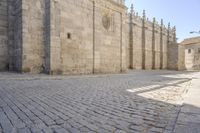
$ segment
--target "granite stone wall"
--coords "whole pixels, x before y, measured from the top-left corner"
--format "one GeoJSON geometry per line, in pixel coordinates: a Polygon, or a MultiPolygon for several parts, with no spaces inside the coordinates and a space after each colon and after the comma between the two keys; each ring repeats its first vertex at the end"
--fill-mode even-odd
{"type": "Polygon", "coordinates": [[[137,16],[133,16],[133,18],[131,22],[130,20],[130,24],[129,24],[131,28],[130,30],[132,30],[132,35],[127,34],[128,37],[129,35],[131,39],[132,37],[132,41],[130,41],[130,49],[128,50],[130,50],[129,54],[130,52],[130,57],[128,61],[130,62],[130,68],[137,69],[142,69],[142,41],[141,37],[142,35],[142,21],[141,17],[137,16]]]}
{"type": "Polygon", "coordinates": [[[23,21],[22,28],[22,43],[23,41],[22,47],[23,51],[22,56],[23,63],[22,61],[22,71],[24,72],[39,73],[44,71],[44,59],[45,55],[44,31],[45,19],[44,15],[45,11],[45,0],[22,0],[22,23],[23,21]],[[34,6],[33,8],[33,4],[34,2],[34,6]]]}
{"type": "Polygon", "coordinates": [[[141,16],[140,16],[132,10],[130,14],[128,14],[129,19],[127,22],[128,27],[129,25],[129,30],[127,34],[129,40],[129,44],[127,47],[127,67],[133,69],[167,69],[168,59],[168,55],[172,54],[168,52],[168,45],[173,42],[177,42],[172,38],[175,38],[175,30],[171,28],[169,25],[167,29],[163,23],[162,19],[160,25],[155,19],[154,17],[153,21],[151,21],[147,18],[144,10],[142,18],[141,16]]]}
{"type": "Polygon", "coordinates": [[[50,73],[76,74],[95,73],[114,73],[126,70],[126,48],[125,43],[126,39],[125,26],[125,6],[119,3],[116,3],[112,1],[100,0],[90,1],[92,0],[78,0],[74,1],[70,0],[63,0],[59,1],[51,0],[50,3],[50,41],[49,45],[50,49],[50,55],[49,62],[50,73]]]}
{"type": "Polygon", "coordinates": [[[187,38],[182,41],[179,46],[179,51],[181,51],[179,55],[180,55],[179,58],[179,65],[180,63],[179,69],[196,70],[200,70],[200,38],[198,35],[197,37],[187,38]],[[185,58],[180,58],[183,57],[185,58]]]}
{"type": "Polygon", "coordinates": [[[44,72],[50,74],[81,74],[104,73],[116,73],[123,72],[130,68],[133,69],[165,69],[178,67],[178,65],[173,63],[178,61],[177,48],[175,39],[176,37],[175,30],[164,26],[162,20],[160,24],[154,19],[153,21],[148,20],[144,12],[142,18],[132,11],[127,15],[127,9],[124,4],[124,0],[0,0],[0,70],[4,70],[8,69],[14,71],[36,73],[44,72]],[[177,58],[173,58],[175,53],[177,58]]]}
{"type": "Polygon", "coordinates": [[[163,37],[162,36],[163,46],[163,63],[162,66],[163,64],[162,68],[164,69],[167,69],[167,62],[168,64],[167,58],[168,52],[167,48],[168,44],[168,32],[167,28],[163,28],[163,33],[162,31],[163,37]]]}
{"type": "MultiPolygon", "coordinates": [[[[185,55],[186,69],[189,70],[200,70],[200,42],[196,42],[198,43],[188,44],[184,45],[185,49],[184,47],[185,51],[185,55]]],[[[182,44],[181,46],[183,47],[182,44]]]]}
{"type": "MultiPolygon", "coordinates": [[[[178,48],[179,53],[178,62],[178,70],[186,70],[185,57],[186,59],[185,46],[180,43],[179,46],[179,50],[178,48]]],[[[196,60],[197,58],[197,63],[198,69],[196,70],[200,70],[200,54],[199,50],[200,49],[196,49],[196,51],[198,54],[196,60]]],[[[200,48],[200,46],[198,47],[199,48],[200,48]]]]}
{"type": "Polygon", "coordinates": [[[9,70],[12,71],[17,71],[21,72],[22,70],[22,51],[23,53],[22,44],[23,46],[22,37],[22,4],[22,0],[7,0],[8,4],[8,23],[8,36],[9,60],[9,70]]]}
{"type": "Polygon", "coordinates": [[[174,29],[168,31],[168,43],[169,41],[168,45],[168,49],[167,60],[168,61],[167,64],[167,68],[171,70],[178,70],[178,66],[179,66],[178,62],[179,56],[179,45],[180,44],[176,43],[176,38],[174,34],[175,33],[170,31],[174,31],[172,30],[174,29]]]}
{"type": "Polygon", "coordinates": [[[172,53],[168,55],[168,69],[173,70],[178,70],[178,57],[179,53],[178,48],[178,43],[172,43],[168,44],[170,45],[168,49],[168,52],[172,53]]]}
{"type": "Polygon", "coordinates": [[[152,43],[153,45],[152,40],[152,29],[153,31],[152,23],[148,21],[145,23],[145,50],[144,48],[145,54],[144,52],[145,60],[145,64],[144,69],[152,69],[152,61],[153,59],[152,56],[153,58],[152,53],[153,55],[152,47],[152,43]]]}
{"type": "Polygon", "coordinates": [[[0,3],[0,71],[3,70],[7,70],[8,68],[8,64],[9,64],[8,59],[9,55],[8,57],[8,36],[7,38],[8,30],[7,28],[8,26],[7,19],[8,21],[7,6],[7,0],[1,0],[0,3]]]}
{"type": "Polygon", "coordinates": [[[24,72],[39,73],[43,71],[44,67],[44,24],[44,11],[45,7],[44,0],[34,0],[30,1],[24,0],[8,0],[8,34],[9,42],[8,40],[9,54],[9,70],[14,71],[24,72]],[[33,3],[35,3],[34,9],[33,7],[33,3]]]}

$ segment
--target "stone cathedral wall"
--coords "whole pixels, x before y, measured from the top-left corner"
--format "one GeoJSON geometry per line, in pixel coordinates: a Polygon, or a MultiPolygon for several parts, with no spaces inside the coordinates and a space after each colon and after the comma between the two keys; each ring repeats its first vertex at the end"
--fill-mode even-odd
{"type": "Polygon", "coordinates": [[[23,53],[22,44],[22,8],[22,0],[7,0],[8,2],[8,23],[8,39],[9,57],[9,70],[14,71],[21,71],[22,69],[22,51],[23,53]]]}
{"type": "Polygon", "coordinates": [[[66,0],[54,1],[50,1],[50,13],[51,11],[50,26],[51,31],[50,40],[50,58],[49,62],[50,66],[50,73],[78,74],[93,73],[113,73],[127,70],[126,69],[126,49],[125,43],[126,39],[125,28],[125,6],[119,4],[112,1],[102,0],[97,0],[93,1],[89,0],[66,0]]]}
{"type": "Polygon", "coordinates": [[[0,70],[4,70],[8,69],[8,63],[9,65],[8,58],[8,46],[7,44],[8,42],[7,31],[8,33],[7,29],[8,25],[7,20],[8,19],[7,15],[8,17],[7,12],[7,0],[1,0],[0,3],[0,70]]]}
{"type": "Polygon", "coordinates": [[[50,55],[49,62],[50,73],[64,73],[68,74],[85,73],[92,73],[93,67],[93,2],[88,0],[78,0],[74,1],[70,0],[61,0],[59,1],[49,1],[50,9],[50,30],[51,28],[49,39],[50,37],[50,43],[48,44],[50,48],[50,55]]]}
{"type": "Polygon", "coordinates": [[[145,11],[143,16],[142,17],[137,14],[133,12],[129,14],[128,13],[128,18],[126,22],[129,28],[129,30],[127,34],[128,37],[127,37],[129,41],[127,47],[127,67],[133,69],[167,69],[167,67],[173,64],[169,64],[167,63],[177,62],[175,61],[173,62],[173,60],[169,54],[172,54],[167,51],[171,50],[170,45],[171,44],[175,44],[176,40],[174,40],[175,36],[175,30],[170,28],[168,25],[167,29],[162,20],[160,24],[154,19],[151,22],[145,15],[145,11]]]}
{"type": "Polygon", "coordinates": [[[2,47],[0,54],[0,66],[4,71],[6,66],[12,71],[38,73],[45,72],[53,74],[75,74],[98,73],[114,73],[124,71],[126,71],[126,32],[125,23],[126,15],[125,17],[126,8],[124,5],[124,0],[119,0],[115,1],[111,0],[37,0],[8,0],[6,1],[2,0],[0,8],[1,12],[0,16],[1,28],[2,31],[0,35],[1,42],[0,46],[2,47]],[[33,7],[32,2],[35,6],[33,7]]]}
{"type": "Polygon", "coordinates": [[[169,40],[168,49],[168,53],[171,53],[167,55],[168,64],[166,65],[168,65],[167,68],[169,69],[178,70],[178,66],[179,66],[178,62],[179,54],[179,48],[178,43],[175,42],[174,40],[175,40],[173,32],[170,32],[169,30],[169,40]]]}
{"type": "Polygon", "coordinates": [[[142,17],[132,13],[127,15],[127,9],[124,4],[124,0],[0,0],[0,70],[6,70],[22,72],[39,73],[45,72],[51,74],[80,74],[103,73],[117,73],[125,71],[129,68],[134,69],[164,69],[169,68],[173,69],[178,67],[177,63],[178,55],[175,36],[175,30],[170,28],[166,28],[163,23],[159,24],[155,20],[151,21],[146,18],[144,13],[142,17]]]}
{"type": "Polygon", "coordinates": [[[9,3],[8,8],[8,27],[9,35],[8,33],[9,42],[8,40],[9,52],[9,69],[13,71],[26,72],[39,73],[43,71],[44,65],[44,24],[45,26],[44,19],[44,13],[45,7],[44,0],[8,0],[9,3]],[[34,3],[34,8],[32,3],[34,3]]]}
{"type": "Polygon", "coordinates": [[[160,40],[160,26],[157,24],[155,24],[155,34],[154,32],[155,36],[155,60],[154,58],[155,62],[155,68],[153,69],[160,69],[160,62],[161,64],[160,60],[161,62],[160,58],[161,54],[160,47],[161,43],[160,40]]]}
{"type": "Polygon", "coordinates": [[[168,64],[167,60],[168,50],[167,51],[168,39],[168,31],[166,27],[164,25],[163,31],[162,35],[163,33],[163,69],[167,69],[167,62],[168,64]]]}
{"type": "Polygon", "coordinates": [[[152,33],[153,31],[152,24],[151,22],[147,20],[147,22],[145,24],[145,47],[144,52],[145,50],[145,56],[144,54],[145,58],[145,67],[143,68],[148,69],[152,69],[153,54],[152,47],[153,43],[152,42],[152,36],[153,38],[152,33]]]}
{"type": "Polygon", "coordinates": [[[23,24],[22,27],[23,31],[22,34],[22,40],[23,44],[22,47],[23,51],[22,56],[23,63],[22,64],[22,70],[23,72],[27,72],[38,73],[43,72],[44,66],[45,53],[44,36],[44,28],[45,22],[44,18],[45,8],[45,0],[22,0],[22,20],[23,24]],[[33,4],[34,2],[34,6],[33,8],[33,4]]]}

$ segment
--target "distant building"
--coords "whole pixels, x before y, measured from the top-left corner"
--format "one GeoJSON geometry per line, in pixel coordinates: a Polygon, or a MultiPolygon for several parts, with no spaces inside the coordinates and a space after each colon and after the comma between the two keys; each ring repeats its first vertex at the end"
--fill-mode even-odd
{"type": "Polygon", "coordinates": [[[186,69],[189,70],[200,70],[200,37],[193,37],[195,38],[191,38],[185,39],[182,43],[181,41],[181,45],[184,45],[185,47],[185,61],[186,69]]]}

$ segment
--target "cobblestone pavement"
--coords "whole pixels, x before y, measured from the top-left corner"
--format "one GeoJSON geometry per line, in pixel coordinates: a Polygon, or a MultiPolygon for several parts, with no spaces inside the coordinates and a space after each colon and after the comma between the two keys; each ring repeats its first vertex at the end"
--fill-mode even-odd
{"type": "Polygon", "coordinates": [[[7,133],[50,133],[54,132],[59,133],[171,133],[174,129],[174,125],[177,119],[180,108],[182,98],[190,84],[190,77],[191,73],[171,71],[132,71],[126,74],[100,75],[78,76],[57,76],[35,75],[8,73],[4,72],[0,73],[0,132],[7,133]]]}

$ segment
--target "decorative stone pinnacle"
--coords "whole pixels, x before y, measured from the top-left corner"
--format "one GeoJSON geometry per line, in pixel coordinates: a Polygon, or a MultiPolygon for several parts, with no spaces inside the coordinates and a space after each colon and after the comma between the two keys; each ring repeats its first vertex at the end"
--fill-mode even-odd
{"type": "Polygon", "coordinates": [[[176,33],[176,26],[173,27],[173,28],[176,33]]]}
{"type": "Polygon", "coordinates": [[[132,15],[134,11],[134,7],[132,3],[131,5],[131,13],[132,15]]]}
{"type": "Polygon", "coordinates": [[[146,12],[147,11],[143,10],[143,15],[144,19],[146,16],[146,12]]]}
{"type": "Polygon", "coordinates": [[[168,29],[170,29],[170,21],[168,24],[168,29]]]}
{"type": "Polygon", "coordinates": [[[163,19],[161,19],[161,26],[163,26],[163,19]]]}
{"type": "Polygon", "coordinates": [[[156,18],[154,16],[153,18],[153,23],[157,22],[156,21],[156,18]]]}

